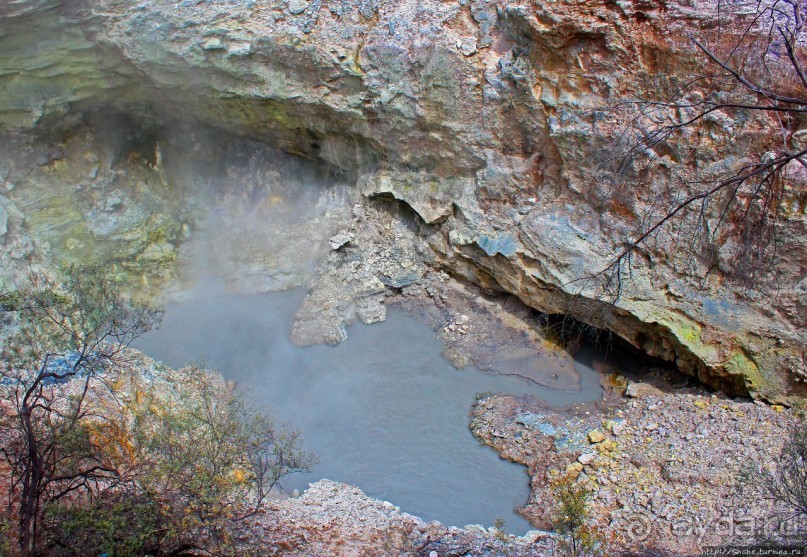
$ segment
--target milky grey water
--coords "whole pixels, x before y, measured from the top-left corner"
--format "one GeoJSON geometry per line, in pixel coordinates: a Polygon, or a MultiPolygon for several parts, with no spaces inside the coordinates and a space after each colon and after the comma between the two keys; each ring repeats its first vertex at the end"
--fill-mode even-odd
{"type": "Polygon", "coordinates": [[[599,398],[601,392],[596,372],[580,364],[581,393],[557,393],[518,377],[489,375],[470,368],[459,372],[441,357],[442,345],[428,326],[392,307],[384,324],[350,326],[348,340],[335,347],[296,348],[288,341],[288,333],[304,293],[299,291],[256,295],[225,295],[167,306],[163,326],[139,341],[137,348],[175,368],[199,359],[250,390],[258,403],[265,405],[278,422],[289,422],[303,430],[306,448],[316,453],[320,461],[313,473],[289,477],[282,486],[288,490],[303,488],[322,477],[359,486],[368,495],[395,503],[407,512],[448,525],[482,524],[490,527],[499,516],[505,520],[505,530],[518,535],[531,528],[513,509],[528,502],[529,478],[524,467],[500,459],[494,451],[480,445],[468,429],[469,413],[477,393],[488,392],[535,395],[556,405],[599,398]]]}

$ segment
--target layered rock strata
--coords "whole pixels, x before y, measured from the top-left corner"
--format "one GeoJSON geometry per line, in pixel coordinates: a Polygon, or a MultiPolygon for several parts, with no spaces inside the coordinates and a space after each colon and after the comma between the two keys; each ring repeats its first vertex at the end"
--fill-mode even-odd
{"type": "MultiPolygon", "coordinates": [[[[672,204],[680,179],[717,175],[762,156],[771,125],[762,114],[717,114],[634,161],[623,174],[614,174],[605,163],[619,152],[623,115],[606,109],[624,99],[662,95],[670,82],[687,77],[698,58],[670,37],[707,30],[716,18],[712,1],[563,1],[551,3],[480,1],[433,2],[220,0],[215,2],[21,0],[0,5],[0,129],[11,137],[28,137],[50,147],[50,158],[39,163],[51,167],[71,135],[90,125],[95,131],[119,117],[139,123],[143,161],[158,164],[161,140],[185,122],[271,145],[349,175],[355,192],[368,197],[392,197],[410,206],[430,252],[428,264],[486,288],[515,295],[527,305],[548,314],[562,314],[615,333],[645,352],[676,363],[681,370],[727,391],[777,399],[802,392],[805,375],[805,214],[803,170],[792,170],[794,196],[784,199],[775,281],[743,286],[732,277],[730,241],[710,261],[675,244],[675,235],[659,235],[635,256],[632,275],[617,299],[595,277],[632,236],[653,207],[672,204]]],[[[3,200],[0,222],[16,228],[21,217],[3,200]]],[[[159,242],[145,257],[170,259],[166,242],[159,242]]],[[[379,307],[359,307],[369,321],[380,315],[379,307]]],[[[21,170],[0,175],[12,183],[21,170]]],[[[691,222],[678,231],[686,238],[691,222]]]]}

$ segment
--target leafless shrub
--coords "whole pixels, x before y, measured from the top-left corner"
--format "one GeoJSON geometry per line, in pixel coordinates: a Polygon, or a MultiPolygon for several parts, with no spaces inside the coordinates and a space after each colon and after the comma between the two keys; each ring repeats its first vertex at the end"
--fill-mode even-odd
{"type": "Polygon", "coordinates": [[[776,258],[785,200],[803,194],[804,182],[793,177],[807,168],[807,139],[797,135],[807,115],[807,75],[804,70],[804,22],[807,10],[802,0],[760,0],[749,7],[745,4],[718,2],[715,27],[689,39],[694,60],[700,60],[695,73],[688,80],[661,79],[654,97],[626,100],[611,108],[625,126],[614,142],[622,149],[600,161],[608,170],[613,185],[612,198],[626,205],[624,183],[640,190],[632,195],[645,197],[649,170],[674,152],[670,145],[677,145],[676,172],[670,188],[656,188],[657,197],[645,200],[650,208],[642,216],[633,236],[624,242],[606,266],[593,275],[602,279],[604,288],[618,298],[636,260],[656,239],[675,249],[684,248],[707,272],[719,266],[724,275],[745,285],[755,284],[776,270],[771,263],[776,258]],[[700,147],[698,134],[719,122],[748,121],[754,119],[759,129],[749,133],[749,152],[744,159],[730,160],[708,173],[692,164],[690,154],[700,147]]]}

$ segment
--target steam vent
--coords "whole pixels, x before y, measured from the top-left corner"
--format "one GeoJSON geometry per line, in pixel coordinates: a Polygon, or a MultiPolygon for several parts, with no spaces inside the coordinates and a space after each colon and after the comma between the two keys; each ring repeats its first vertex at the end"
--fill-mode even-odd
{"type": "Polygon", "coordinates": [[[0,554],[12,557],[243,556],[461,556],[609,557],[731,554],[807,556],[807,146],[807,2],[789,0],[0,0],[0,495],[0,554]]]}

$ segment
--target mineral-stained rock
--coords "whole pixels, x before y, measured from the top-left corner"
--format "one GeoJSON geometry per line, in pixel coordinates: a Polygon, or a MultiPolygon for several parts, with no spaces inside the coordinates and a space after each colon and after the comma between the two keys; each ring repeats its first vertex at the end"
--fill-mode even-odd
{"type": "MultiPolygon", "coordinates": [[[[667,142],[621,175],[610,174],[602,161],[619,152],[620,124],[606,108],[626,98],[655,98],[660,81],[686,78],[698,56],[668,39],[684,32],[696,34],[714,24],[715,2],[704,0],[655,3],[642,0],[529,2],[348,1],[323,8],[321,2],[263,0],[207,2],[20,0],[0,5],[2,71],[0,75],[0,132],[18,134],[70,135],[94,114],[122,113],[130,121],[148,121],[157,136],[185,121],[268,143],[341,172],[356,172],[356,189],[368,197],[391,197],[413,209],[408,217],[428,244],[419,257],[481,287],[511,293],[541,312],[566,315],[621,336],[640,350],[677,364],[681,370],[728,391],[781,399],[804,391],[805,357],[807,237],[803,210],[785,212],[778,236],[776,297],[767,282],[750,289],[732,279],[730,241],[707,261],[694,257],[663,234],[636,255],[632,275],[618,299],[603,291],[596,275],[633,234],[649,210],[672,201],[679,183],[694,168],[707,174],[744,165],[768,140],[766,115],[714,114],[700,131],[667,142]]],[[[393,289],[418,280],[414,273],[384,273],[393,289]]],[[[56,145],[42,161],[49,167],[62,161],[56,145]]],[[[793,171],[793,182],[803,188],[805,173],[793,171]]],[[[800,200],[787,198],[782,206],[799,207],[800,200]]],[[[677,237],[687,237],[690,225],[685,222],[677,237]]]]}
{"type": "Polygon", "coordinates": [[[605,435],[599,430],[593,430],[588,433],[587,437],[590,443],[594,444],[601,443],[605,441],[605,435]]]}
{"type": "Polygon", "coordinates": [[[583,465],[579,462],[575,462],[568,465],[566,469],[566,473],[569,477],[573,479],[577,479],[581,474],[583,469],[583,465]]]}

